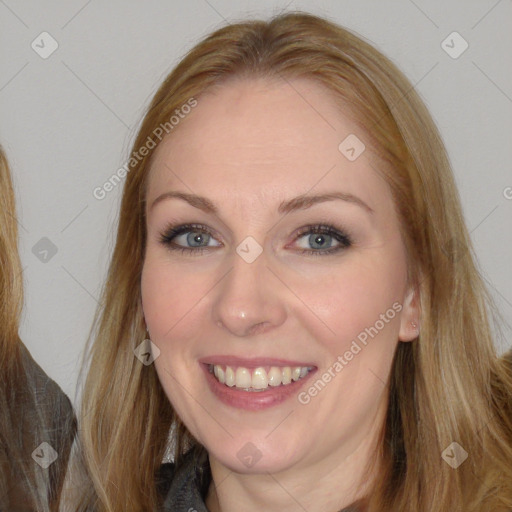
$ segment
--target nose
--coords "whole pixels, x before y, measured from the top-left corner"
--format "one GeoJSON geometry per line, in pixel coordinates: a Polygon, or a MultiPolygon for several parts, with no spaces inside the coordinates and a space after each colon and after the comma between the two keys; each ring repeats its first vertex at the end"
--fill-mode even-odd
{"type": "Polygon", "coordinates": [[[263,252],[252,264],[247,262],[236,253],[233,258],[233,265],[231,269],[214,290],[213,311],[213,319],[217,326],[222,327],[237,336],[242,337],[263,333],[273,329],[282,324],[286,317],[285,297],[283,295],[285,291],[282,284],[267,267],[267,261],[263,252]]]}

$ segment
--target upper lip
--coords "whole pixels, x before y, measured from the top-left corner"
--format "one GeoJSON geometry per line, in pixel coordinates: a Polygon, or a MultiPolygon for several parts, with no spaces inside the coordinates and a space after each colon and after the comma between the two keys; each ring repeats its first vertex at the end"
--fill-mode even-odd
{"type": "Polygon", "coordinates": [[[230,355],[213,355],[199,359],[199,362],[204,364],[233,366],[236,367],[255,368],[265,366],[288,367],[317,367],[310,362],[267,357],[244,358],[230,355]]]}

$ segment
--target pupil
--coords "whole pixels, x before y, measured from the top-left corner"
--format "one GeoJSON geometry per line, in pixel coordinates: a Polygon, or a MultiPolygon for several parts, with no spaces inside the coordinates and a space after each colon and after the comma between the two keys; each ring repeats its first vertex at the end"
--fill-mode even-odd
{"type": "Polygon", "coordinates": [[[317,235],[315,239],[315,243],[317,243],[319,245],[323,245],[325,241],[323,235],[317,235]]]}

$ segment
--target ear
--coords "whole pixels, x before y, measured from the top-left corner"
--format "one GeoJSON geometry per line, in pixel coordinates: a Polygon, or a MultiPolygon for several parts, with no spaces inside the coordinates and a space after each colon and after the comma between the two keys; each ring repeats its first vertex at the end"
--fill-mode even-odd
{"type": "Polygon", "coordinates": [[[409,342],[414,340],[419,336],[420,328],[420,309],[419,292],[416,287],[411,287],[408,291],[403,304],[403,308],[401,313],[400,328],[398,337],[401,342],[409,342]]]}

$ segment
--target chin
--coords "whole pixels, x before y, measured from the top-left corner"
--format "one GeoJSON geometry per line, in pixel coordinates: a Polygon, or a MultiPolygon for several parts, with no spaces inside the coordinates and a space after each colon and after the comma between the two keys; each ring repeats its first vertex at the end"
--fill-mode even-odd
{"type": "MultiPolygon", "coordinates": [[[[282,439],[277,438],[272,442],[264,438],[260,440],[256,435],[251,439],[248,435],[244,440],[235,439],[225,440],[221,443],[216,443],[214,449],[209,449],[208,445],[205,445],[210,456],[213,457],[226,467],[235,472],[245,474],[278,473],[288,469],[298,463],[301,454],[297,451],[297,443],[292,446],[287,446],[282,439]],[[218,449],[219,446],[223,446],[221,450],[218,449]]],[[[303,449],[305,444],[299,442],[299,446],[303,449]]]]}

